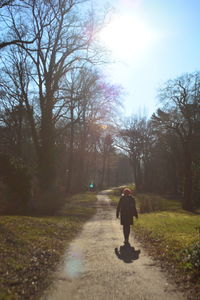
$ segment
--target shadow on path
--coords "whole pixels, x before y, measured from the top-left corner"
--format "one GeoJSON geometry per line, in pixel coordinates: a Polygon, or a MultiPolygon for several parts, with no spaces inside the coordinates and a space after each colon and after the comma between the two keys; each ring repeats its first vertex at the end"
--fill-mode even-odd
{"type": "Polygon", "coordinates": [[[135,260],[139,259],[140,250],[136,250],[129,244],[125,244],[127,245],[120,246],[119,250],[118,248],[116,248],[114,249],[115,253],[118,258],[118,259],[122,260],[126,263],[131,263],[135,260]]]}

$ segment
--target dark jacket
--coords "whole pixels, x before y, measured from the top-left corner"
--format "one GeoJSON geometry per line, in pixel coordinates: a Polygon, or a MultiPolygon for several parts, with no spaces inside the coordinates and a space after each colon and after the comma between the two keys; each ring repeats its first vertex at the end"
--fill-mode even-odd
{"type": "Polygon", "coordinates": [[[119,217],[119,213],[120,215],[121,225],[132,225],[133,223],[133,217],[134,215],[137,219],[138,217],[138,215],[135,203],[135,198],[134,198],[130,195],[127,196],[123,195],[122,197],[121,195],[119,202],[117,206],[116,215],[117,219],[119,217]]]}

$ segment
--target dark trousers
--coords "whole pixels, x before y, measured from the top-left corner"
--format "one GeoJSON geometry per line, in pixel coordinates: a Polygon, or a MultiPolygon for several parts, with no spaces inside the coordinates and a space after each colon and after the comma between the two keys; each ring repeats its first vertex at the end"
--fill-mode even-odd
{"type": "Polygon", "coordinates": [[[125,241],[129,242],[128,241],[130,232],[130,225],[123,225],[123,232],[125,241]]]}

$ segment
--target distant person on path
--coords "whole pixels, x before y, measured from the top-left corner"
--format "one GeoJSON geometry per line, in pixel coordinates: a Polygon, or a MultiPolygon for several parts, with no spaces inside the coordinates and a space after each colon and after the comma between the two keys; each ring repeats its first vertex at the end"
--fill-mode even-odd
{"type": "Polygon", "coordinates": [[[129,244],[130,226],[131,225],[133,225],[133,219],[134,215],[138,220],[138,215],[135,203],[135,199],[131,194],[131,190],[127,188],[126,187],[123,191],[123,192],[118,203],[116,213],[116,217],[118,218],[120,213],[120,219],[122,227],[123,225],[124,242],[127,246],[129,244]]]}
{"type": "Polygon", "coordinates": [[[95,185],[92,181],[89,185],[89,190],[91,191],[95,191],[95,185]]]}

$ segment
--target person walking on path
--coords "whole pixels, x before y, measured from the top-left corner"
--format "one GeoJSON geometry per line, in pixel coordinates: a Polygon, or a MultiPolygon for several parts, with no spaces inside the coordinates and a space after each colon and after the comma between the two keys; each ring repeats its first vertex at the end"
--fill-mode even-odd
{"type": "Polygon", "coordinates": [[[130,226],[131,225],[133,225],[133,219],[134,215],[138,220],[138,214],[135,203],[135,199],[131,194],[131,190],[127,188],[126,187],[123,191],[123,192],[118,203],[116,211],[116,217],[119,218],[119,213],[120,215],[120,220],[121,224],[123,227],[124,240],[124,244],[127,245],[129,244],[130,226]]]}

